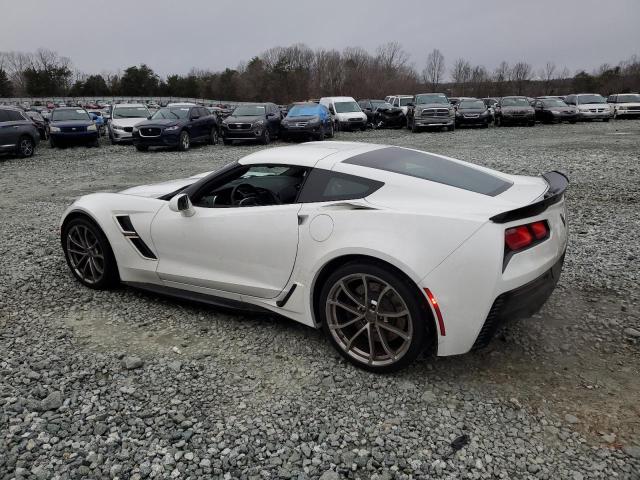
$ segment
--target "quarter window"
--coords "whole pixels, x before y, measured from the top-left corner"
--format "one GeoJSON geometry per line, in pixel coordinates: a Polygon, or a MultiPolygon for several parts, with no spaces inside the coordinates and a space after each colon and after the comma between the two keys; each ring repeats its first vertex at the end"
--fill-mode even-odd
{"type": "Polygon", "coordinates": [[[303,187],[298,200],[301,203],[308,203],[359,199],[368,196],[380,188],[384,184],[382,182],[347,174],[316,168],[311,171],[303,187]]]}

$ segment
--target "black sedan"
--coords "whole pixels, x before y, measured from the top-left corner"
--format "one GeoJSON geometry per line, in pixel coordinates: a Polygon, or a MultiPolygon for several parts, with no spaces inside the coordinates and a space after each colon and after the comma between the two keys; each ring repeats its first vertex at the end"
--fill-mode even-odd
{"type": "Polygon", "coordinates": [[[171,104],[160,109],[148,119],[137,124],[132,130],[132,141],[138,151],[146,151],[151,146],[177,147],[181,152],[189,149],[192,143],[201,143],[218,144],[219,130],[217,117],[204,107],[187,104],[171,104]]]}
{"type": "Polygon", "coordinates": [[[535,112],[533,108],[529,103],[528,98],[523,96],[509,96],[501,98],[495,108],[495,126],[516,125],[522,125],[535,126],[535,112]]]}
{"type": "Polygon", "coordinates": [[[571,123],[577,123],[578,114],[577,110],[573,107],[567,105],[563,100],[556,98],[537,98],[533,105],[535,112],[536,120],[537,120],[543,123],[560,123],[564,121],[571,123]]]}
{"type": "Polygon", "coordinates": [[[479,126],[486,129],[492,121],[492,116],[486,104],[480,99],[467,98],[461,100],[457,106],[456,109],[455,119],[456,127],[465,126],[479,126]]]}
{"type": "Polygon", "coordinates": [[[72,143],[84,143],[91,146],[99,146],[99,135],[98,128],[85,109],[74,107],[59,107],[52,110],[49,122],[49,136],[50,146],[54,148],[63,144],[72,143]]]}
{"type": "Polygon", "coordinates": [[[383,100],[369,99],[358,100],[358,103],[367,117],[368,124],[373,128],[402,128],[406,123],[406,118],[403,111],[400,107],[394,107],[389,103],[383,100]]]}

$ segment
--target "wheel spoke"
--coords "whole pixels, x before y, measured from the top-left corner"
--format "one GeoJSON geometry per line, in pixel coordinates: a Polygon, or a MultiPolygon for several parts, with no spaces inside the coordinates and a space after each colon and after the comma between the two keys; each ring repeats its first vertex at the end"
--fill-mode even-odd
{"type": "Polygon", "coordinates": [[[328,327],[333,330],[338,329],[342,329],[347,327],[351,325],[360,320],[364,319],[364,315],[360,315],[352,319],[340,324],[333,324],[328,327]]]}
{"type": "Polygon", "coordinates": [[[361,313],[352,307],[349,306],[341,302],[334,300],[329,300],[328,303],[334,305],[343,309],[354,315],[359,316],[361,315],[361,313]]]}
{"type": "Polygon", "coordinates": [[[78,269],[79,268],[81,263],[87,258],[88,258],[88,255],[89,254],[85,253],[78,258],[74,261],[74,259],[72,259],[72,263],[74,267],[74,268],[78,269]]]}
{"type": "Polygon", "coordinates": [[[380,293],[377,300],[376,311],[379,309],[382,299],[386,294],[387,292],[392,291],[392,289],[388,284],[380,293]]]}
{"type": "Polygon", "coordinates": [[[369,351],[370,351],[368,363],[371,364],[373,363],[375,356],[375,348],[373,338],[373,334],[371,326],[368,322],[367,326],[367,330],[369,347],[369,351]]]}
{"type": "Polygon", "coordinates": [[[348,289],[344,282],[340,282],[340,287],[350,300],[355,304],[360,307],[364,308],[366,304],[362,304],[348,289]]]}
{"type": "Polygon", "coordinates": [[[389,324],[381,322],[378,322],[378,325],[382,328],[391,332],[399,336],[405,340],[407,340],[410,338],[409,334],[398,328],[389,324]]]}
{"type": "Polygon", "coordinates": [[[409,314],[409,311],[405,309],[399,312],[377,312],[377,315],[387,318],[397,318],[405,316],[409,314]]]}
{"type": "Polygon", "coordinates": [[[93,264],[93,267],[100,277],[101,276],[103,272],[103,268],[97,264],[96,260],[94,256],[91,260],[93,264]]]}
{"type": "Polygon", "coordinates": [[[367,280],[367,276],[362,274],[361,278],[363,283],[364,291],[363,289],[364,302],[364,306],[368,305],[369,301],[368,287],[367,280]]]}
{"type": "Polygon", "coordinates": [[[67,250],[69,252],[78,255],[86,255],[86,251],[83,250],[83,251],[73,249],[68,247],[67,250]]]}
{"type": "Polygon", "coordinates": [[[345,347],[345,348],[348,352],[351,348],[355,339],[359,336],[368,328],[368,324],[365,324],[364,326],[355,333],[347,343],[345,347]]]}
{"type": "Polygon", "coordinates": [[[376,324],[376,330],[379,337],[384,350],[391,358],[395,359],[395,356],[393,352],[388,344],[385,336],[382,332],[378,324],[376,324]]]}

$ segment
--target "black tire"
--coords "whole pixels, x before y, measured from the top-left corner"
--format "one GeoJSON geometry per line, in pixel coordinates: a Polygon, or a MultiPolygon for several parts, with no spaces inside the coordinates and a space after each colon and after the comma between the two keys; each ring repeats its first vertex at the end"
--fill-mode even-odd
{"type": "MultiPolygon", "coordinates": [[[[336,350],[346,359],[358,367],[369,371],[381,373],[396,371],[405,367],[411,363],[428,347],[433,347],[433,322],[426,299],[420,293],[419,289],[409,280],[383,264],[363,261],[352,261],[338,268],[326,279],[319,296],[317,311],[325,333],[336,350]],[[384,304],[382,296],[378,296],[376,302],[369,296],[384,291],[379,283],[377,293],[374,288],[377,280],[392,287],[392,291],[386,290],[402,300],[409,314],[403,319],[398,317],[395,322],[403,322],[408,333],[408,339],[392,334],[396,338],[390,341],[387,335],[387,346],[393,349],[393,342],[401,342],[402,348],[397,350],[398,358],[378,360],[378,364],[367,362],[364,357],[359,358],[358,347],[354,341],[348,353],[340,342],[347,328],[337,329],[331,311],[339,312],[334,303],[329,302],[330,296],[339,291],[339,287],[346,278],[355,277],[358,283],[357,277],[364,275],[373,280],[367,287],[367,299],[357,296],[359,302],[368,303],[368,309],[360,306],[361,315],[365,317],[348,328],[360,329],[366,327],[368,332],[375,328],[371,337],[379,345],[374,344],[374,357],[382,358],[377,355],[384,344],[381,340],[380,331],[388,332],[384,325],[389,325],[389,319],[383,320],[372,310],[384,304]]],[[[353,298],[358,295],[355,290],[351,290],[353,298]]],[[[402,329],[397,323],[393,327],[402,329]]]]}
{"type": "Polygon", "coordinates": [[[95,139],[95,140],[91,142],[90,146],[93,147],[98,148],[100,145],[99,137],[95,139]]]}
{"type": "Polygon", "coordinates": [[[418,133],[419,131],[419,127],[417,127],[415,123],[415,119],[413,119],[411,123],[410,129],[412,133],[418,133]]]}
{"type": "Polygon", "coordinates": [[[98,225],[92,220],[85,216],[77,216],[63,224],[61,239],[62,246],[67,264],[75,278],[81,283],[86,286],[93,289],[102,290],[112,288],[119,283],[119,276],[116,260],[108,240],[98,225]],[[89,231],[97,241],[97,247],[92,252],[82,268],[83,262],[74,265],[78,258],[71,247],[79,248],[69,237],[70,233],[73,234],[75,227],[80,231],[89,231]],[[89,282],[83,276],[82,272],[88,265],[90,273],[95,268],[88,262],[94,262],[93,265],[99,265],[98,251],[103,257],[102,266],[102,274],[99,279],[93,282],[89,282]]]}
{"type": "Polygon", "coordinates": [[[455,121],[452,125],[447,127],[447,131],[452,132],[454,132],[456,128],[455,121]]]}
{"type": "Polygon", "coordinates": [[[270,143],[271,139],[271,137],[268,128],[265,128],[265,129],[261,138],[261,142],[263,145],[267,145],[270,143]]]}
{"type": "Polygon", "coordinates": [[[146,145],[135,145],[136,150],[140,152],[144,152],[148,151],[148,148],[150,148],[146,145]]]}
{"type": "Polygon", "coordinates": [[[314,140],[317,141],[322,141],[324,140],[326,135],[325,131],[324,126],[321,126],[321,131],[317,134],[315,136],[314,140]]]}
{"type": "Polygon", "coordinates": [[[35,144],[34,139],[26,135],[23,136],[18,139],[17,151],[18,155],[22,158],[27,158],[33,156],[35,152],[35,144]]]}
{"type": "Polygon", "coordinates": [[[496,117],[495,121],[495,125],[496,127],[500,127],[502,126],[502,122],[500,117],[496,117]]]}
{"type": "Polygon", "coordinates": [[[190,136],[188,132],[183,130],[179,135],[178,148],[179,151],[188,151],[190,147],[191,141],[190,136]]]}
{"type": "Polygon", "coordinates": [[[49,142],[50,148],[56,148],[58,146],[57,143],[54,138],[50,136],[49,138],[49,142]]]}
{"type": "Polygon", "coordinates": [[[218,131],[216,127],[213,127],[211,131],[209,136],[208,143],[211,145],[217,145],[219,142],[219,136],[218,131]]]}
{"type": "Polygon", "coordinates": [[[334,126],[332,121],[330,124],[330,128],[327,136],[330,138],[334,138],[335,134],[335,131],[334,126]]]}

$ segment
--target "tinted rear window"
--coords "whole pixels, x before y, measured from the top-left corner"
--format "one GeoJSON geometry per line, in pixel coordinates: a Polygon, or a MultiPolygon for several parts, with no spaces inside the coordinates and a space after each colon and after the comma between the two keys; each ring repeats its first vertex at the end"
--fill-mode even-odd
{"type": "Polygon", "coordinates": [[[404,149],[396,147],[388,147],[357,155],[345,161],[344,163],[352,164],[407,175],[490,196],[496,196],[511,187],[512,183],[495,176],[472,167],[449,160],[427,153],[404,149]]]}

